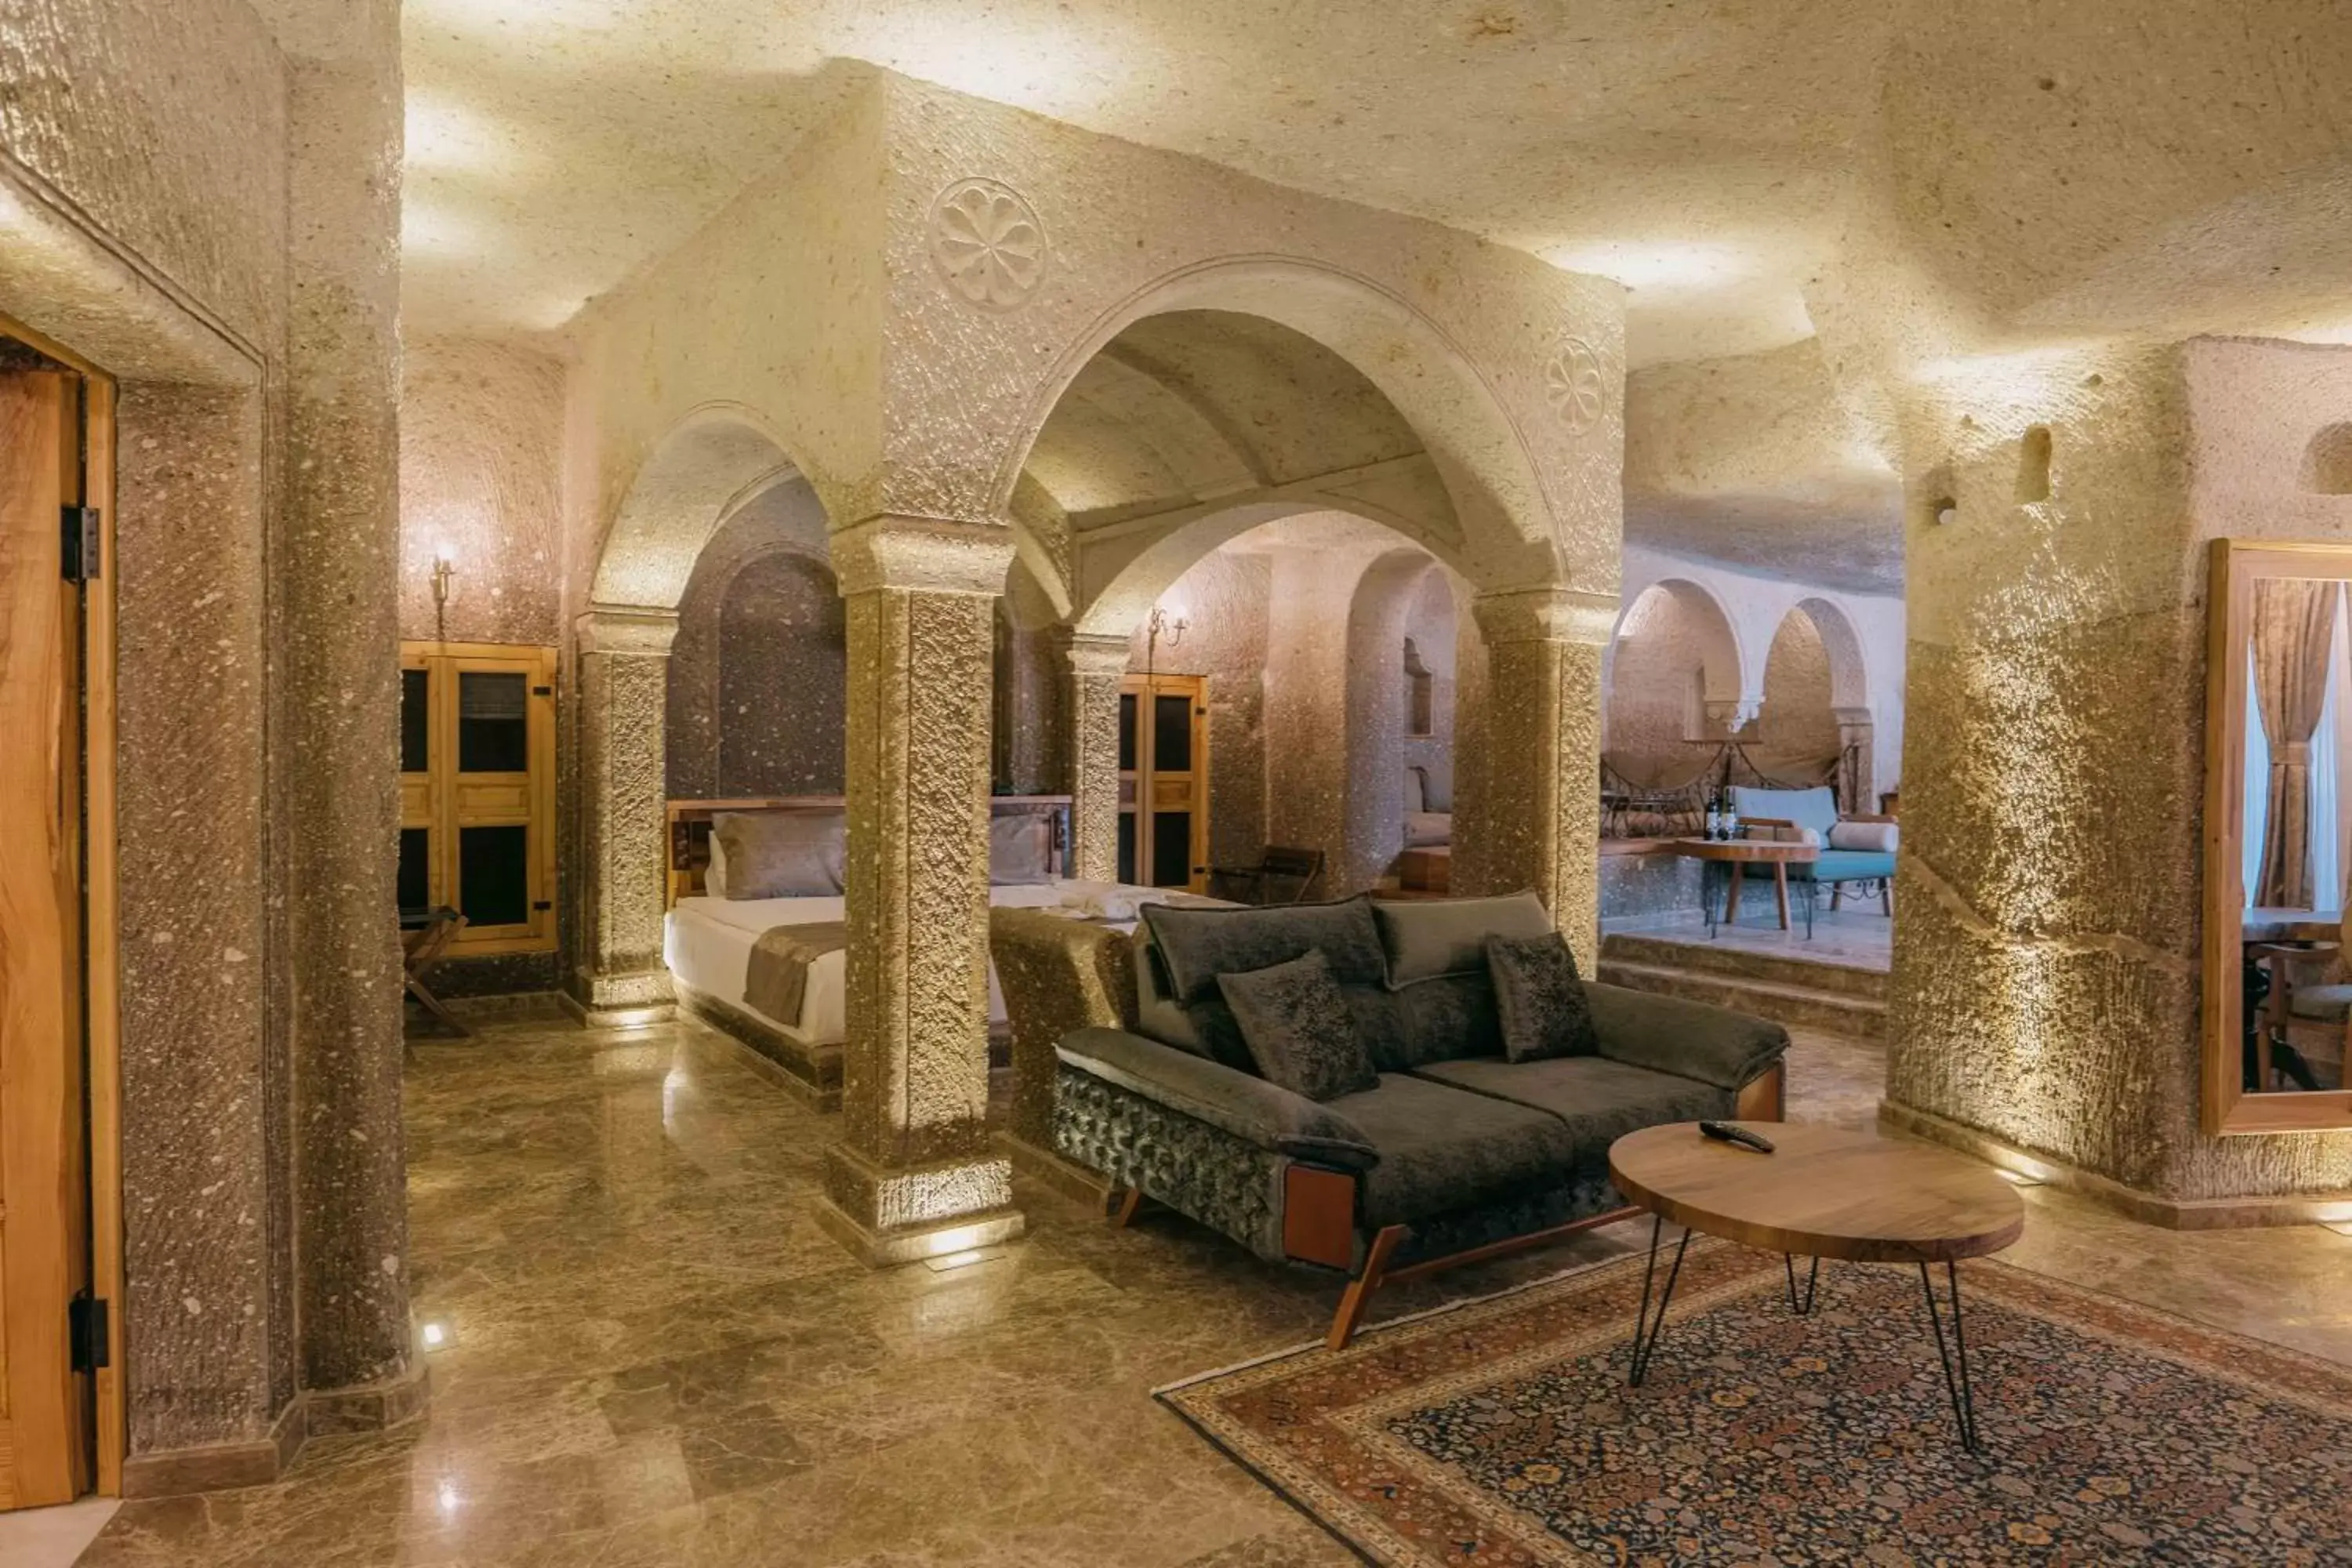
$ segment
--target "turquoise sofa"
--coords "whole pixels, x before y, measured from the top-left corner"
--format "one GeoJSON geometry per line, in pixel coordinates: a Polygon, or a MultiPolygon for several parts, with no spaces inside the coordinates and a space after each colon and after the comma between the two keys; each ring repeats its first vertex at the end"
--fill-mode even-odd
{"type": "MultiPolygon", "coordinates": [[[[1827,786],[1799,790],[1776,790],[1734,785],[1731,792],[1734,807],[1743,822],[1763,819],[1790,822],[1801,828],[1811,828],[1820,834],[1824,844],[1816,861],[1787,866],[1789,880],[1811,882],[1816,887],[1870,882],[1891,883],[1896,870],[1894,853],[1837,849],[1827,845],[1830,832],[1840,820],[1833,792],[1827,786]]],[[[1771,880],[1773,867],[1760,864],[1747,868],[1748,878],[1771,880]]]]}

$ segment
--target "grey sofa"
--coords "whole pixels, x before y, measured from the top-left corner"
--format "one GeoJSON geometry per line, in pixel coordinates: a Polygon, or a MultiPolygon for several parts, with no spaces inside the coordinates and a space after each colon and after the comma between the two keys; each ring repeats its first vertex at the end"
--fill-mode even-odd
{"type": "Polygon", "coordinates": [[[1052,1134],[1057,1152],[1109,1178],[1122,1225],[1146,1195],[1226,1235],[1266,1259],[1347,1271],[1351,1280],[1331,1327],[1330,1343],[1347,1343],[1371,1292],[1386,1280],[1542,1243],[1629,1212],[1608,1181],[1607,1150],[1616,1137],[1651,1124],[1716,1117],[1779,1120],[1787,1032],[1770,1021],[1676,998],[1587,984],[1601,1054],[1506,1061],[1484,936],[1539,934],[1551,925],[1532,894],[1511,899],[1348,902],[1272,910],[1148,913],[1137,934],[1135,1028],[1078,1028],[1058,1042],[1052,1134]],[[1378,1087],[1318,1103],[1259,1077],[1213,978],[1285,962],[1319,950],[1373,1048],[1378,1087]]]}

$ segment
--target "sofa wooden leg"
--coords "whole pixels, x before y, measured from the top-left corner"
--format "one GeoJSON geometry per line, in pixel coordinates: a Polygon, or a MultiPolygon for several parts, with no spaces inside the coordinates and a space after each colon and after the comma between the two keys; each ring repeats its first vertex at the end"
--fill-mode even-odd
{"type": "Polygon", "coordinates": [[[1124,1228],[1130,1225],[1139,1210],[1144,1196],[1139,1188],[1127,1187],[1117,1190],[1108,1215],[1109,1221],[1114,1227],[1124,1228]]]}
{"type": "Polygon", "coordinates": [[[1882,884],[1881,902],[1882,901],[1882,914],[1891,920],[1891,889],[1892,884],[1891,878],[1882,884]]]}
{"type": "Polygon", "coordinates": [[[1831,909],[1832,912],[1837,912],[1841,906],[1843,884],[1832,882],[1832,893],[1831,909]]]}
{"type": "Polygon", "coordinates": [[[1389,1226],[1377,1233],[1369,1247],[1362,1269],[1349,1284],[1334,1317],[1327,1340],[1327,1346],[1334,1351],[1345,1348],[1356,1331],[1371,1294],[1381,1287],[1389,1259],[1409,1232],[1405,1226],[1389,1226]]]}

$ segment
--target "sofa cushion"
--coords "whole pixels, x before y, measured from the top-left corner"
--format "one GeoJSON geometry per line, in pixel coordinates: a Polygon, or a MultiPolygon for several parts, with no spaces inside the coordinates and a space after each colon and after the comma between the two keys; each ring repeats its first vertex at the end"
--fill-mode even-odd
{"type": "Polygon", "coordinates": [[[1589,1005],[1571,949],[1557,931],[1528,938],[1490,935],[1485,944],[1507,1059],[1516,1063],[1566,1056],[1598,1055],[1600,1048],[1589,1005]]]}
{"type": "Polygon", "coordinates": [[[1333,979],[1343,984],[1381,984],[1385,977],[1385,965],[1369,900],[1358,898],[1337,903],[1267,908],[1204,909],[1151,905],[1140,911],[1170,979],[1172,999],[1181,1004],[1196,1003],[1217,996],[1217,976],[1262,969],[1320,951],[1328,962],[1333,979]]]}
{"type": "Polygon", "coordinates": [[[1375,1087],[1378,1079],[1353,1013],[1332,978],[1328,959],[1317,951],[1297,959],[1244,973],[1219,975],[1216,982],[1240,1028],[1243,1039],[1263,1079],[1313,1100],[1325,1101],[1375,1087]]]}
{"type": "Polygon", "coordinates": [[[1363,994],[1387,1003],[1392,1020],[1387,1027],[1369,1030],[1367,1037],[1376,1065],[1383,1071],[1405,1071],[1429,1061],[1501,1054],[1503,1047],[1496,998],[1491,980],[1483,968],[1475,973],[1443,976],[1414,984],[1400,991],[1375,990],[1363,994]]]}
{"type": "MultiPolygon", "coordinates": [[[[1417,1070],[1415,1077],[1552,1115],[1559,1120],[1574,1143],[1572,1175],[1606,1174],[1608,1148],[1618,1137],[1651,1125],[1721,1117],[1732,1110],[1737,1092],[1598,1056],[1572,1056],[1520,1063],[1494,1059],[1436,1063],[1417,1070]]],[[[1382,1140],[1379,1131],[1355,1119],[1376,1145],[1382,1140]]]]}
{"type": "Polygon", "coordinates": [[[1829,847],[1867,853],[1895,854],[1899,841],[1899,825],[1893,822],[1841,821],[1828,835],[1829,847]]]}
{"type": "Polygon", "coordinates": [[[1613,1060],[1736,1091],[1768,1071],[1787,1051],[1790,1037],[1781,1025],[1762,1017],[1673,995],[1637,991],[1601,983],[1588,983],[1586,989],[1602,1055],[1613,1060]]]}
{"type": "Polygon", "coordinates": [[[1734,785],[1731,792],[1734,809],[1741,819],[1774,819],[1790,822],[1799,828],[1811,828],[1824,837],[1839,818],[1833,790],[1825,785],[1798,790],[1780,790],[1734,785]]]}
{"type": "Polygon", "coordinates": [[[1486,973],[1488,964],[1483,943],[1488,936],[1532,937],[1553,931],[1553,922],[1534,891],[1502,897],[1421,900],[1373,901],[1371,908],[1384,956],[1386,983],[1393,990],[1447,975],[1486,973]]]}
{"type": "Polygon", "coordinates": [[[1414,1077],[1382,1074],[1374,1089],[1330,1100],[1326,1107],[1361,1131],[1379,1155],[1379,1163],[1361,1179],[1360,1220],[1370,1228],[1402,1224],[1565,1182],[1576,1160],[1575,1139],[1564,1121],[1547,1112],[1414,1077]]]}
{"type": "MultiPolygon", "coordinates": [[[[1895,857],[1890,854],[1823,848],[1813,861],[1788,863],[1787,871],[1790,879],[1822,883],[1891,879],[1895,875],[1895,857]]],[[[1750,879],[1771,879],[1774,868],[1767,862],[1748,865],[1745,871],[1750,879]]]]}

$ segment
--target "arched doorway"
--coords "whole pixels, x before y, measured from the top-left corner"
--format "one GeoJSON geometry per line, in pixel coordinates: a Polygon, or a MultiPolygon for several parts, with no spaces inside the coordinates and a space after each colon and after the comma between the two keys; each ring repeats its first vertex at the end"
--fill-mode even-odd
{"type": "MultiPolygon", "coordinates": [[[[1071,539],[1075,668],[1073,734],[1087,736],[1086,709],[1115,701],[1118,651],[1181,575],[1218,547],[1278,519],[1341,512],[1386,532],[1412,564],[1382,569],[1415,578],[1441,562],[1482,598],[1483,642],[1505,649],[1503,678],[1535,689],[1491,730],[1475,715],[1461,728],[1483,735],[1482,757],[1509,752],[1513,766],[1457,768],[1454,790],[1465,837],[1486,839],[1496,879],[1568,899],[1561,923],[1573,933],[1589,920],[1591,820],[1591,788],[1582,768],[1563,762],[1558,740],[1563,705],[1597,702],[1597,638],[1584,626],[1591,614],[1550,587],[1559,571],[1540,493],[1524,460],[1500,461],[1492,442],[1510,443],[1509,426],[1488,404],[1482,416],[1456,407],[1435,376],[1412,385],[1402,401],[1320,336],[1268,317],[1226,309],[1185,308],[1134,318],[1072,373],[1041,426],[1023,472],[1060,507],[1071,539]],[[1428,411],[1442,429],[1432,441],[1405,404],[1428,411]],[[1584,663],[1580,694],[1566,666],[1584,663]]],[[[1318,806],[1340,824],[1360,816],[1362,847],[1334,858],[1359,882],[1375,865],[1370,845],[1402,801],[1402,764],[1349,792],[1344,774],[1318,806]]],[[[1381,613],[1363,619],[1363,668],[1380,668],[1386,696],[1367,696],[1362,727],[1402,735],[1401,623],[1385,599],[1381,613]]],[[[1074,761],[1082,865],[1094,844],[1104,867],[1115,844],[1115,759],[1079,748],[1074,761]]],[[[1334,673],[1344,679],[1353,605],[1342,600],[1333,613],[1334,673]]],[[[1320,310],[1343,318],[1320,279],[1309,291],[1320,310]]]]}
{"type": "Polygon", "coordinates": [[[1743,729],[1744,661],[1733,622],[1721,603],[1702,584],[1685,579],[1667,579],[1645,588],[1624,607],[1609,651],[1602,745],[1603,789],[1610,806],[1604,830],[1621,837],[1668,836],[1695,830],[1705,787],[1726,743],[1743,729]]]}
{"type": "Polygon", "coordinates": [[[591,1022],[638,1022],[666,1014],[674,996],[662,955],[667,883],[667,719],[671,656],[680,605],[706,545],[728,516],[797,476],[798,468],[752,411],[735,405],[698,409],[663,437],[638,469],[604,540],[591,589],[591,607],[574,623],[576,679],[569,684],[576,722],[567,727],[576,760],[571,884],[575,898],[567,994],[591,1022]]]}

